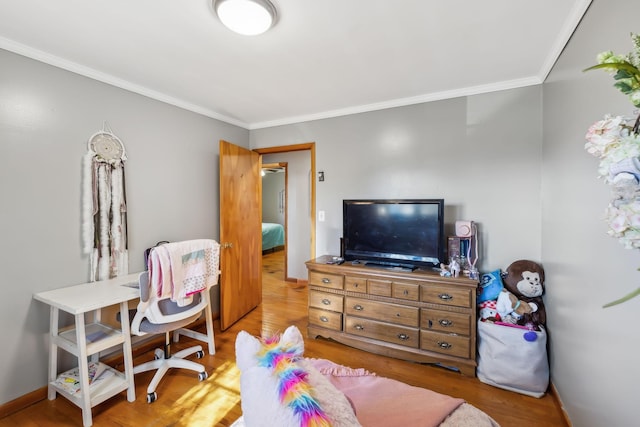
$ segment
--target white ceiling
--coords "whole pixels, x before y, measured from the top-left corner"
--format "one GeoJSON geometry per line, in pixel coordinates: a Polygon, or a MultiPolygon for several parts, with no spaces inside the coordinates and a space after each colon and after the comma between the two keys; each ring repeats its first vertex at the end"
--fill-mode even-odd
{"type": "Polygon", "coordinates": [[[0,0],[0,47],[11,51],[236,125],[253,129],[537,84],[543,81],[592,0],[272,0],[279,14],[276,26],[262,36],[241,36],[228,31],[213,14],[209,0],[0,0]]]}

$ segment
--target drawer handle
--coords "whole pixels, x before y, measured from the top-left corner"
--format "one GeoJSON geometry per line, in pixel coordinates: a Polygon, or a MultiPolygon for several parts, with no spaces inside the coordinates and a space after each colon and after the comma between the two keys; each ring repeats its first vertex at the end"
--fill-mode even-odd
{"type": "Polygon", "coordinates": [[[321,300],[322,304],[327,305],[331,305],[331,301],[329,299],[325,298],[321,300]]]}
{"type": "Polygon", "coordinates": [[[443,300],[452,300],[453,298],[452,296],[446,293],[442,293],[444,294],[439,294],[439,298],[443,300]]]}
{"type": "Polygon", "coordinates": [[[353,307],[356,311],[363,311],[364,309],[364,307],[358,304],[353,307]]]}
{"type": "Polygon", "coordinates": [[[362,325],[358,324],[356,324],[355,326],[354,324],[354,329],[361,331],[365,329],[364,328],[362,325]]]}
{"type": "Polygon", "coordinates": [[[441,319],[440,321],[439,319],[439,324],[444,327],[446,327],[453,326],[453,321],[451,321],[447,319],[441,319]]]}
{"type": "Polygon", "coordinates": [[[437,344],[440,348],[445,349],[449,349],[453,346],[452,345],[446,342],[442,342],[438,341],[437,344]]]}
{"type": "Polygon", "coordinates": [[[325,323],[329,321],[329,319],[325,316],[320,316],[320,318],[319,318],[321,322],[325,322],[325,323]]]}
{"type": "Polygon", "coordinates": [[[354,283],[354,287],[357,288],[359,287],[359,284],[358,283],[354,283]]]}
{"type": "Polygon", "coordinates": [[[404,290],[403,293],[403,295],[407,296],[409,294],[408,290],[404,290]]]}
{"type": "Polygon", "coordinates": [[[328,278],[322,278],[322,283],[327,284],[331,283],[331,280],[328,278]]]}
{"type": "Polygon", "coordinates": [[[401,340],[405,341],[409,339],[409,336],[406,334],[400,333],[402,334],[398,334],[397,337],[401,340]]]}

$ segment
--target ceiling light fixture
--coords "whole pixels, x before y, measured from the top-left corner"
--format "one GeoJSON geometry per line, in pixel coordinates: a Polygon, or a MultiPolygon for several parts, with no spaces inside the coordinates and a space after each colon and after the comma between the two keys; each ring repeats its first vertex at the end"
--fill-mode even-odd
{"type": "Polygon", "coordinates": [[[237,33],[244,35],[256,35],[264,33],[274,25],[277,15],[274,5],[268,0],[212,0],[213,9],[220,20],[226,27],[237,33]]]}

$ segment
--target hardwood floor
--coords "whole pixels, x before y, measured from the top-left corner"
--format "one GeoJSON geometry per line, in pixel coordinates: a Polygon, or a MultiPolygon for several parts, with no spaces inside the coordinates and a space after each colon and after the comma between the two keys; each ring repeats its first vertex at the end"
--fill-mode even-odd
{"type": "MultiPolygon", "coordinates": [[[[226,331],[219,332],[219,324],[216,319],[216,354],[199,360],[207,369],[210,377],[203,382],[198,382],[196,375],[190,371],[173,370],[165,376],[157,389],[158,400],[152,404],[146,403],[146,388],[153,372],[136,375],[136,402],[127,402],[125,392],[93,408],[93,426],[129,426],[150,427],[173,426],[228,426],[241,415],[239,384],[239,373],[235,365],[235,337],[242,329],[254,335],[267,334],[284,331],[289,325],[296,325],[306,338],[307,314],[307,291],[305,286],[296,286],[284,281],[282,251],[263,256],[263,303],[226,331]]],[[[326,359],[355,368],[362,367],[381,376],[397,379],[406,383],[461,398],[492,416],[502,427],[519,426],[567,426],[561,411],[550,394],[538,399],[492,387],[472,378],[441,368],[402,361],[372,354],[323,339],[305,339],[305,356],[326,359]]],[[[59,397],[53,401],[43,400],[0,420],[0,427],[19,426],[33,427],[46,426],[82,426],[81,410],[63,398],[59,397]]],[[[153,347],[135,350],[134,365],[153,358],[153,347]]],[[[172,351],[193,345],[193,341],[182,337],[180,342],[172,347],[172,351]]],[[[106,361],[121,369],[121,360],[106,361]]]]}

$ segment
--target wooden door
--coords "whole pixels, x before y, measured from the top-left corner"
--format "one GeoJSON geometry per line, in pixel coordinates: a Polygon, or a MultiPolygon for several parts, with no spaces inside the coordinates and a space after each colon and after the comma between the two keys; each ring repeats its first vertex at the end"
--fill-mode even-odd
{"type": "Polygon", "coordinates": [[[221,249],[220,306],[221,330],[226,329],[260,304],[262,297],[262,264],[261,247],[262,243],[261,182],[261,162],[260,155],[254,152],[221,140],[219,149],[220,157],[220,236],[221,249]]]}

